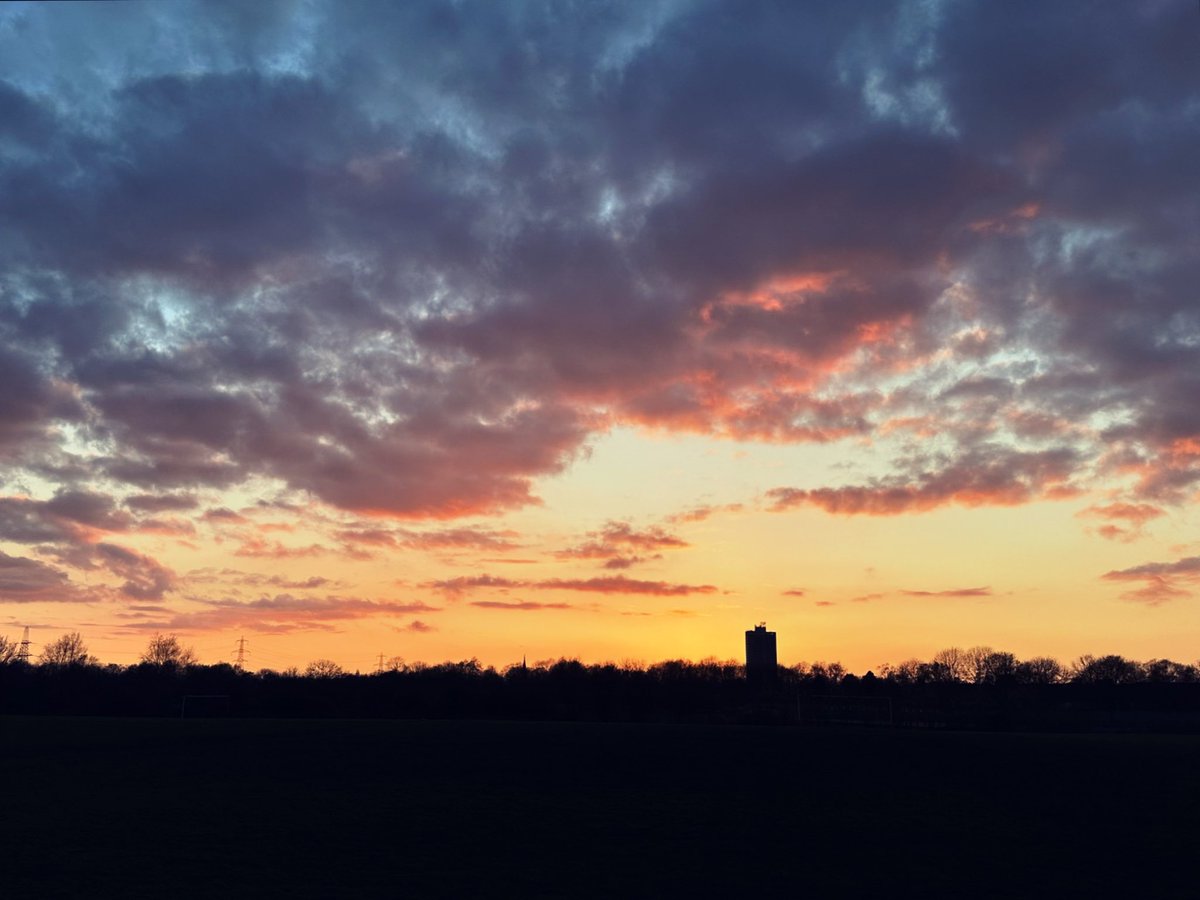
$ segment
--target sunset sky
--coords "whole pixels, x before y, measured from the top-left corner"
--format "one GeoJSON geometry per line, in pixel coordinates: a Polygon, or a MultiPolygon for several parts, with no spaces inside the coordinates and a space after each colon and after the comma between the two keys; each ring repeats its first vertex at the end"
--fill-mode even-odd
{"type": "Polygon", "coordinates": [[[207,662],[229,661],[244,635],[251,667],[283,668],[323,657],[366,672],[384,658],[447,660],[741,658],[744,630],[763,620],[778,633],[780,662],[838,660],[857,673],[957,644],[1069,659],[1088,653],[1195,661],[1200,651],[1200,17],[1195,2],[627,2],[256,2],[0,5],[0,634],[42,645],[76,629],[102,662],[134,663],[154,632],[176,633],[207,662]]]}

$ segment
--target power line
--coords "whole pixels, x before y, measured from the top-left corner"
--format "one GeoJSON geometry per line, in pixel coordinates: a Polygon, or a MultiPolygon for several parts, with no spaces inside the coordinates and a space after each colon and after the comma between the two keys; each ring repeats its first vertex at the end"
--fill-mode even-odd
{"type": "Polygon", "coordinates": [[[245,657],[247,654],[245,647],[246,640],[244,637],[240,637],[237,642],[235,668],[242,671],[244,669],[245,657]]]}

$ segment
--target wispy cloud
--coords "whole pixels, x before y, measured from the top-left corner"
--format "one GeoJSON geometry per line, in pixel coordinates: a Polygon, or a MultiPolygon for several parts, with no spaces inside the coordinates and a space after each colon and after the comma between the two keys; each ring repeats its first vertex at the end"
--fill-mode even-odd
{"type": "Polygon", "coordinates": [[[570,604],[564,603],[545,603],[533,601],[471,601],[471,606],[487,609],[517,611],[565,610],[577,608],[570,604]]]}
{"type": "Polygon", "coordinates": [[[1148,563],[1137,566],[1105,573],[1102,578],[1109,581],[1124,582],[1141,582],[1142,586],[1121,594],[1126,599],[1156,605],[1180,598],[1192,596],[1195,587],[1200,584],[1200,556],[1192,556],[1166,563],[1148,563]]]}
{"type": "Polygon", "coordinates": [[[612,594],[638,594],[664,596],[675,596],[716,593],[718,589],[712,585],[695,585],[649,580],[632,579],[622,575],[575,579],[554,578],[535,580],[518,580],[484,574],[479,576],[462,576],[446,580],[427,582],[423,586],[454,595],[459,595],[477,589],[503,589],[520,588],[540,590],[555,590],[612,594]]]}
{"type": "Polygon", "coordinates": [[[948,589],[934,591],[924,590],[903,590],[899,592],[904,596],[923,597],[948,597],[952,598],[983,597],[994,596],[991,587],[983,586],[975,587],[948,589]]]}
{"type": "Polygon", "coordinates": [[[884,516],[926,511],[950,504],[969,506],[992,505],[1017,505],[1037,499],[1065,499],[1078,493],[1069,483],[1078,459],[1075,451],[1069,448],[1024,452],[994,447],[974,451],[940,469],[916,469],[910,474],[874,480],[866,485],[815,489],[776,488],[766,493],[771,510],[779,512],[802,506],[814,506],[832,514],[884,516]]]}
{"type": "Polygon", "coordinates": [[[641,529],[634,528],[629,522],[610,521],[602,529],[588,533],[587,541],[555,552],[555,556],[561,559],[603,560],[603,567],[610,569],[626,569],[646,560],[661,558],[661,551],[679,549],[689,546],[686,541],[658,526],[641,529]]]}
{"type": "Polygon", "coordinates": [[[308,630],[327,630],[334,623],[363,619],[390,618],[419,613],[437,612],[438,608],[421,602],[365,599],[347,596],[299,597],[287,593],[245,601],[226,599],[198,600],[203,608],[193,612],[177,612],[168,617],[155,617],[127,626],[144,630],[203,632],[238,628],[257,632],[280,633],[308,630]]]}

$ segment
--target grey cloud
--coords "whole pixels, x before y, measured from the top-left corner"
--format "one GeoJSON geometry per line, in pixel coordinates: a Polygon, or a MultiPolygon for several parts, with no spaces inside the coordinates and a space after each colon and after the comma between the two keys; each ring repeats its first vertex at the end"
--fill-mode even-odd
{"type": "Polygon", "coordinates": [[[72,585],[65,573],[46,564],[23,557],[16,557],[0,552],[0,601],[8,603],[57,602],[86,602],[96,598],[72,585]]]}
{"type": "Polygon", "coordinates": [[[121,512],[84,507],[83,495],[118,488],[132,511],[151,512],[161,492],[226,487],[263,475],[339,508],[441,520],[537,503],[536,479],[565,469],[613,422],[771,441],[869,439],[896,418],[930,418],[950,457],[938,468],[915,469],[903,459],[856,501],[845,489],[815,487],[800,499],[826,506],[909,509],[940,502],[1025,502],[1093,477],[1110,450],[1141,460],[1140,496],[1180,503],[1200,480],[1196,394],[1196,121],[1188,4],[930,4],[913,1],[819,7],[792,3],[635,3],[573,8],[532,4],[189,4],[7,9],[0,33],[0,435],[0,460],[80,493],[30,517],[9,504],[4,527],[32,542],[55,542],[76,526],[115,530],[121,512]],[[1081,425],[1094,417],[1112,423],[1102,440],[1081,425]],[[788,288],[801,275],[825,277],[821,287],[788,288]],[[1015,448],[1003,461],[991,442],[1015,448]]]}

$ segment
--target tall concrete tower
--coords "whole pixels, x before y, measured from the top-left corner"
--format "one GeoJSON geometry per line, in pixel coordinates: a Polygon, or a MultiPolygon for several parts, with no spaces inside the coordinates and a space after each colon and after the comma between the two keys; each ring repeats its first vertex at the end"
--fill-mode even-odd
{"type": "Polygon", "coordinates": [[[751,679],[769,679],[774,677],[777,666],[776,632],[767,631],[765,622],[757,624],[754,629],[745,632],[746,642],[746,667],[747,677],[751,679]]]}

